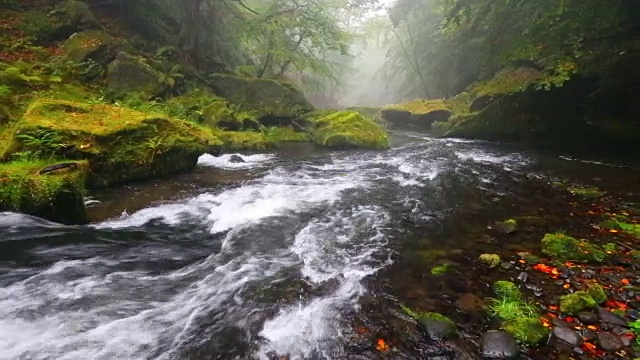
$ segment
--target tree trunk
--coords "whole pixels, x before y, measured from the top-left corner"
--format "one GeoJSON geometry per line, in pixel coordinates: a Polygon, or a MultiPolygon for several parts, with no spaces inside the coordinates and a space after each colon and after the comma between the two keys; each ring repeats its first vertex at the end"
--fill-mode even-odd
{"type": "Polygon", "coordinates": [[[183,0],[184,10],[181,32],[179,38],[181,48],[186,56],[186,61],[197,69],[200,69],[201,65],[200,42],[201,6],[203,0],[183,0]]]}

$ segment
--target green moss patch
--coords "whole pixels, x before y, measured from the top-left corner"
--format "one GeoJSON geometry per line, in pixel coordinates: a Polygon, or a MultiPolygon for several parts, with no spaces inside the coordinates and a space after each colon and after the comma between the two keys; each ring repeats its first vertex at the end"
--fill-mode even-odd
{"type": "Polygon", "coordinates": [[[593,187],[592,187],[571,186],[567,188],[568,191],[575,195],[581,196],[583,197],[594,198],[600,197],[604,195],[604,192],[603,192],[597,188],[593,187]]]}
{"type": "Polygon", "coordinates": [[[379,125],[365,118],[355,111],[335,111],[325,115],[311,116],[305,119],[311,123],[310,129],[311,137],[314,142],[322,146],[342,148],[362,148],[383,149],[389,147],[387,135],[386,131],[379,125]]]}
{"type": "Polygon", "coordinates": [[[436,312],[423,312],[415,310],[401,304],[400,306],[404,313],[411,317],[415,319],[421,319],[426,318],[453,324],[455,323],[452,320],[446,316],[436,312]]]}
{"type": "Polygon", "coordinates": [[[550,256],[553,260],[562,261],[591,262],[603,262],[610,256],[600,247],[583,240],[579,240],[563,234],[556,233],[554,234],[546,234],[541,242],[542,252],[546,255],[550,256]]]}
{"type": "Polygon", "coordinates": [[[27,161],[4,163],[0,163],[0,210],[21,212],[64,223],[75,224],[87,222],[83,200],[85,192],[85,181],[89,170],[87,161],[69,162],[51,161],[27,161]]]}
{"type": "Polygon", "coordinates": [[[270,145],[263,133],[255,131],[227,131],[217,130],[215,133],[222,143],[222,148],[232,150],[259,150],[268,148],[270,145]]]}
{"type": "Polygon", "coordinates": [[[383,120],[399,128],[414,128],[420,130],[429,130],[434,122],[446,122],[452,114],[452,112],[444,100],[440,99],[434,99],[430,100],[422,99],[417,99],[401,104],[397,104],[386,107],[380,110],[380,115],[383,120]]]}
{"type": "Polygon", "coordinates": [[[7,145],[0,155],[5,159],[17,155],[30,155],[56,157],[72,159],[88,159],[91,169],[90,186],[103,186],[135,180],[141,180],[187,170],[194,167],[199,156],[223,144],[214,135],[212,130],[185,121],[169,118],[164,115],[141,112],[121,107],[102,104],[88,104],[69,101],[40,99],[32,103],[21,120],[10,131],[10,138],[7,145]]]}
{"type": "Polygon", "coordinates": [[[501,327],[505,331],[511,333],[518,342],[530,345],[536,345],[541,343],[549,337],[550,330],[544,326],[538,318],[517,318],[515,319],[504,322],[501,327]]]}
{"type": "Polygon", "coordinates": [[[597,305],[597,303],[587,291],[577,291],[577,292],[567,295],[560,297],[560,312],[570,315],[575,315],[580,312],[587,309],[595,308],[597,305]]]}
{"type": "Polygon", "coordinates": [[[501,262],[501,259],[499,255],[495,254],[481,254],[478,259],[478,262],[490,268],[494,268],[498,266],[501,262]]]}
{"type": "Polygon", "coordinates": [[[470,92],[479,96],[486,95],[491,95],[510,94],[526,90],[530,86],[542,79],[543,73],[533,68],[519,67],[517,68],[507,68],[500,71],[492,78],[486,81],[476,83],[471,87],[470,92]]]}
{"type": "Polygon", "coordinates": [[[446,264],[441,264],[433,267],[432,269],[431,267],[430,273],[435,276],[437,276],[444,275],[447,271],[449,267],[449,264],[445,263],[446,264]]]}
{"type": "Polygon", "coordinates": [[[627,217],[618,215],[606,220],[601,222],[600,225],[603,228],[611,230],[620,231],[630,234],[636,237],[636,238],[640,238],[640,224],[632,223],[627,217]]]}
{"type": "Polygon", "coordinates": [[[522,294],[518,287],[513,282],[507,281],[496,281],[493,286],[493,290],[496,295],[501,298],[505,298],[513,300],[517,300],[522,299],[522,294]]]}

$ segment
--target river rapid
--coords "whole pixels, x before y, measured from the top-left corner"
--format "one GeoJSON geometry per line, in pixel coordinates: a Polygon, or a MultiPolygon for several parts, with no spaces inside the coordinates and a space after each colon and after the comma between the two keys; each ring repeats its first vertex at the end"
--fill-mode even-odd
{"type": "MultiPolygon", "coordinates": [[[[486,143],[449,139],[434,139],[415,134],[396,134],[394,147],[387,151],[303,151],[297,148],[267,153],[242,155],[246,163],[230,163],[230,155],[200,157],[199,167],[239,179],[218,186],[198,187],[140,209],[84,226],[65,226],[14,213],[0,213],[0,359],[270,359],[285,355],[292,359],[422,358],[419,341],[397,348],[392,356],[375,350],[373,343],[378,333],[357,346],[357,323],[369,320],[374,328],[377,318],[362,311],[362,298],[382,299],[389,308],[404,294],[432,286],[429,281],[400,283],[405,273],[415,277],[429,269],[407,261],[407,244],[429,237],[424,246],[467,248],[455,234],[468,234],[466,215],[484,229],[489,220],[504,220],[491,215],[491,204],[496,204],[496,214],[507,216],[518,201],[509,197],[512,192],[523,198],[546,195],[532,193],[531,182],[539,189],[558,176],[595,182],[593,174],[638,173],[634,167],[622,167],[486,143]]],[[[627,191],[628,182],[610,183],[611,191],[627,191]]]]}

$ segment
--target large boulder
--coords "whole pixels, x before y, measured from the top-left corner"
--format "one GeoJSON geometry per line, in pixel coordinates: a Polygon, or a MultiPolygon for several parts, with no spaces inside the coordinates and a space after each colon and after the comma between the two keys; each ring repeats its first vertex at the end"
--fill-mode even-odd
{"type": "Polygon", "coordinates": [[[21,120],[0,137],[4,146],[0,147],[0,157],[5,159],[17,154],[29,154],[34,157],[46,158],[81,159],[88,161],[91,172],[88,182],[88,187],[100,187],[137,180],[149,179],[173,173],[189,171],[195,167],[198,157],[207,152],[216,151],[221,144],[210,129],[181,120],[173,119],[163,115],[146,113],[111,105],[101,104],[86,104],[67,101],[40,99],[32,103],[21,120]]]}
{"type": "Polygon", "coordinates": [[[161,93],[167,89],[167,85],[160,81],[162,75],[150,66],[144,59],[124,52],[117,53],[116,59],[107,67],[107,85],[110,90],[121,95],[136,93],[151,98],[161,93]]]}
{"type": "Polygon", "coordinates": [[[51,32],[47,35],[53,40],[61,40],[67,38],[78,31],[87,30],[92,30],[102,29],[101,25],[95,17],[87,4],[81,1],[69,0],[60,5],[49,14],[49,19],[51,23],[51,32]]]}
{"type": "Polygon", "coordinates": [[[72,35],[62,46],[62,50],[68,60],[76,63],[93,62],[99,65],[105,65],[115,58],[118,52],[118,47],[119,43],[111,36],[107,32],[100,30],[87,30],[72,35]]]}
{"type": "Polygon", "coordinates": [[[290,121],[303,114],[313,110],[313,106],[308,102],[303,93],[290,84],[269,79],[248,78],[221,74],[216,74],[211,77],[213,90],[220,96],[224,98],[238,111],[244,112],[252,116],[265,126],[276,126],[289,125],[290,121]]]}
{"type": "Polygon", "coordinates": [[[312,141],[323,146],[341,148],[362,148],[383,149],[389,147],[387,133],[380,125],[364,117],[357,112],[348,110],[338,111],[327,110],[308,114],[302,117],[301,121],[308,130],[311,135],[312,141]]]}
{"type": "Polygon", "coordinates": [[[87,221],[84,204],[85,182],[88,172],[88,166],[86,161],[61,163],[50,161],[40,161],[0,163],[0,211],[12,211],[25,213],[45,218],[54,221],[67,224],[81,224],[87,221]]]}
{"type": "Polygon", "coordinates": [[[426,131],[430,130],[431,126],[434,122],[447,121],[452,114],[451,110],[447,105],[444,100],[440,99],[431,100],[417,99],[405,103],[392,105],[384,108],[380,111],[382,119],[389,123],[395,128],[402,129],[426,131]]]}

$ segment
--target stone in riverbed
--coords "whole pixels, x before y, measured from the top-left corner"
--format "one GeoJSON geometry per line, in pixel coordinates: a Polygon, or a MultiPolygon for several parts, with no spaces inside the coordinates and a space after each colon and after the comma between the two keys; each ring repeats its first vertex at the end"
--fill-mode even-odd
{"type": "Polygon", "coordinates": [[[458,308],[463,311],[469,311],[467,312],[477,311],[481,310],[484,306],[483,300],[477,296],[471,293],[466,293],[461,296],[455,303],[458,308]]]}
{"type": "Polygon", "coordinates": [[[560,311],[569,315],[574,315],[584,310],[596,307],[598,303],[585,291],[578,291],[571,294],[565,295],[560,298],[560,311]]]}
{"type": "Polygon", "coordinates": [[[246,162],[241,156],[237,155],[232,155],[229,160],[230,163],[244,163],[246,162]]]}
{"type": "Polygon", "coordinates": [[[423,328],[431,339],[436,340],[450,339],[456,336],[456,326],[453,321],[443,315],[436,313],[423,313],[419,319],[417,320],[419,325],[423,328]]]}
{"type": "Polygon", "coordinates": [[[494,268],[498,266],[501,262],[501,259],[499,255],[495,254],[481,254],[478,259],[478,262],[490,268],[494,268]]]}
{"type": "Polygon", "coordinates": [[[579,312],[577,316],[580,321],[586,324],[593,324],[597,323],[599,319],[597,315],[595,313],[591,312],[579,312]]]}
{"type": "Polygon", "coordinates": [[[497,359],[512,359],[518,356],[519,352],[519,347],[514,337],[510,334],[504,331],[489,331],[483,335],[481,340],[482,348],[482,355],[484,358],[497,359]]]}
{"type": "Polygon", "coordinates": [[[610,324],[624,327],[628,327],[627,321],[615,314],[601,307],[597,307],[596,309],[598,317],[599,317],[602,322],[608,323],[610,324]]]}
{"type": "Polygon", "coordinates": [[[559,327],[555,326],[552,331],[552,336],[556,339],[560,340],[572,346],[580,346],[583,341],[580,335],[570,328],[566,327],[559,327]]]}
{"type": "Polygon", "coordinates": [[[620,350],[624,348],[625,346],[620,337],[614,334],[607,332],[600,332],[597,336],[597,341],[599,346],[604,350],[610,352],[615,352],[620,350]]]}

